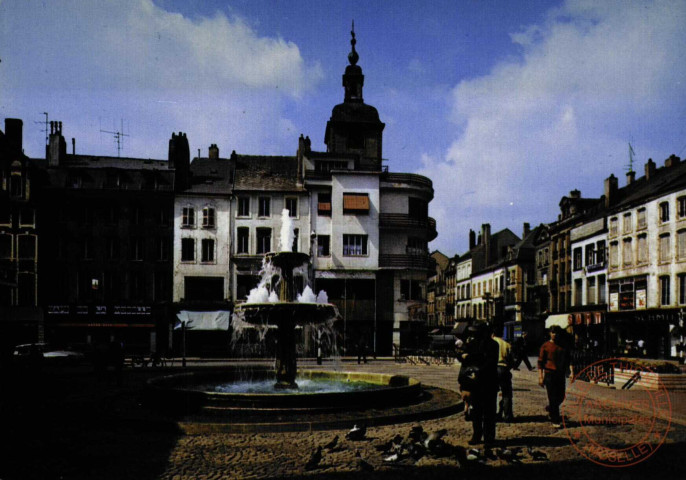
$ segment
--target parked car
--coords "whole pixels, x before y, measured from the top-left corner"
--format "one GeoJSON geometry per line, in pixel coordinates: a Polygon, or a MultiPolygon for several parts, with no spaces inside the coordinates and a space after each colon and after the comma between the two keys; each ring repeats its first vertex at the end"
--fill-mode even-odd
{"type": "Polygon", "coordinates": [[[82,352],[69,348],[64,349],[50,345],[46,343],[35,343],[18,345],[14,348],[13,356],[16,362],[22,364],[39,363],[50,365],[72,365],[81,363],[85,360],[85,356],[82,352]]]}

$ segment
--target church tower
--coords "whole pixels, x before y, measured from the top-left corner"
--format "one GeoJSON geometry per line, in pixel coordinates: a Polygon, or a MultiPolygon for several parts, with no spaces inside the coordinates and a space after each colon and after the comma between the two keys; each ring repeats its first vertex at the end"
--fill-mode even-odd
{"type": "Polygon", "coordinates": [[[353,22],[351,34],[351,51],[348,56],[349,64],[346,68],[342,80],[345,94],[343,103],[335,106],[332,111],[331,117],[327,124],[325,135],[325,142],[328,153],[349,154],[358,154],[354,169],[367,170],[380,170],[382,159],[382,134],[385,124],[380,121],[378,111],[373,106],[365,104],[363,98],[363,90],[364,78],[361,67],[357,65],[359,56],[355,48],[356,42],[353,22]]]}

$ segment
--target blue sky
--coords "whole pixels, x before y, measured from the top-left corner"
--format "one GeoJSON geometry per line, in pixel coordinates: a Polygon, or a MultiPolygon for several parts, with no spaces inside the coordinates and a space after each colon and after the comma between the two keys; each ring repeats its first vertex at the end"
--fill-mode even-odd
{"type": "Polygon", "coordinates": [[[64,1],[0,0],[0,115],[24,119],[24,146],[28,156],[43,156],[42,112],[48,112],[51,120],[61,120],[68,145],[75,136],[77,153],[117,155],[113,137],[99,130],[119,131],[122,119],[125,133],[123,156],[165,158],[171,131],[187,132],[193,155],[215,142],[224,156],[232,150],[246,154],[295,154],[299,133],[310,136],[315,149],[324,150],[323,135],[332,107],[343,100],[341,78],[350,48],[350,23],[354,19],[361,65],[365,75],[364,101],[378,108],[384,128],[384,155],[391,170],[422,173],[433,179],[436,195],[429,212],[437,219],[439,236],[430,246],[450,255],[466,251],[469,230],[489,222],[494,232],[506,227],[520,235],[523,221],[535,225],[557,219],[559,198],[576,188],[586,197],[600,197],[604,178],[614,173],[623,185],[630,141],[635,149],[639,177],[649,156],[659,164],[672,153],[686,155],[686,2],[457,0],[451,1],[223,1],[189,2],[177,0],[64,1]]]}

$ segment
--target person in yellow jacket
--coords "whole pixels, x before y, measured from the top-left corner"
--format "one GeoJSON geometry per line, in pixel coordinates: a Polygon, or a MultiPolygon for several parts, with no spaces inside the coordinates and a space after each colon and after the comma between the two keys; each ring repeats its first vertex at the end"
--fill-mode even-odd
{"type": "Polygon", "coordinates": [[[499,421],[510,422],[514,421],[513,408],[513,399],[512,376],[511,369],[513,365],[513,361],[511,345],[501,337],[502,332],[498,331],[493,333],[493,338],[498,344],[499,348],[499,352],[497,368],[498,372],[498,384],[501,395],[501,399],[499,403],[499,410],[496,417],[499,421]]]}

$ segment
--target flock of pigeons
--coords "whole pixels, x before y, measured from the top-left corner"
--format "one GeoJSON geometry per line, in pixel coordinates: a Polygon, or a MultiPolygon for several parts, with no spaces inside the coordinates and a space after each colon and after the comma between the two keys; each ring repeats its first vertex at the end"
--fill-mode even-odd
{"type": "MultiPolygon", "coordinates": [[[[430,433],[425,432],[422,426],[418,425],[412,427],[406,438],[398,434],[384,443],[374,445],[375,450],[380,453],[383,463],[387,465],[407,465],[415,463],[425,456],[436,458],[454,458],[458,468],[472,464],[478,464],[485,465],[488,460],[502,460],[511,464],[521,463],[524,458],[524,448],[520,447],[486,449],[468,448],[449,444],[444,439],[448,429],[443,429],[430,433]]],[[[319,445],[311,455],[305,466],[305,470],[312,470],[322,467],[321,463],[325,454],[343,450],[343,446],[339,441],[339,436],[335,435],[332,440],[324,445],[319,445]]],[[[355,425],[344,437],[349,441],[356,441],[371,440],[367,435],[367,427],[355,425]]],[[[548,461],[547,453],[526,445],[525,450],[528,457],[534,461],[548,461]]],[[[372,471],[376,468],[364,458],[358,449],[355,454],[355,461],[359,471],[372,471]]]]}

